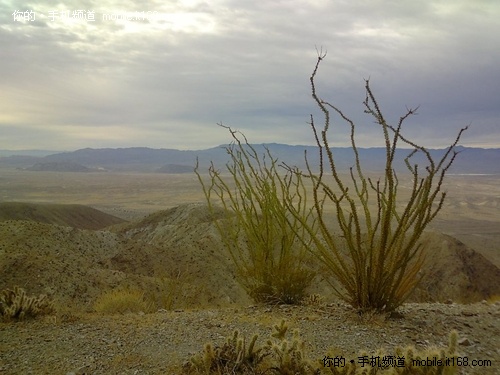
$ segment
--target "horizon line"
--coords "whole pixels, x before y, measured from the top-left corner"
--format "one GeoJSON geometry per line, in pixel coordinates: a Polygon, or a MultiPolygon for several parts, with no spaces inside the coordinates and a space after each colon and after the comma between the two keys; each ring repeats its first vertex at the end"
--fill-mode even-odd
{"type": "MultiPolygon", "coordinates": [[[[72,152],[89,149],[94,150],[99,150],[108,149],[112,150],[125,149],[139,149],[137,148],[156,150],[165,150],[188,151],[202,151],[221,147],[226,147],[232,143],[227,144],[221,144],[210,147],[196,149],[194,148],[185,149],[162,147],[140,146],[130,146],[108,147],[85,147],[73,149],[58,150],[56,149],[31,148],[15,149],[0,149],[0,152],[50,152],[59,153],[72,152]]],[[[272,142],[264,142],[260,143],[250,143],[250,145],[255,146],[280,145],[295,147],[317,147],[317,145],[295,144],[272,142]]],[[[462,148],[481,149],[500,149],[500,145],[491,147],[469,146],[459,144],[454,147],[462,148]]],[[[386,146],[357,146],[358,149],[384,149],[386,146]]],[[[429,150],[440,150],[449,148],[451,146],[446,146],[442,147],[425,147],[429,150]]],[[[332,146],[331,149],[340,148],[350,149],[353,146],[332,146]]],[[[414,148],[408,147],[399,147],[396,149],[405,150],[411,150],[414,148]]]]}

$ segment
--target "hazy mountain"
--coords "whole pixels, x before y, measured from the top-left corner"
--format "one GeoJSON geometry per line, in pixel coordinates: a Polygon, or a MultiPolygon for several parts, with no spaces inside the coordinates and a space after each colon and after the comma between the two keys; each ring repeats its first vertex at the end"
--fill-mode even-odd
{"type": "Polygon", "coordinates": [[[66,172],[89,172],[93,170],[78,163],[70,161],[56,161],[54,162],[40,162],[30,167],[26,168],[26,170],[31,171],[45,171],[66,172]]]}
{"type": "Polygon", "coordinates": [[[99,149],[93,149],[89,148],[46,156],[43,160],[57,162],[64,161],[78,163],[89,167],[110,169],[113,170],[148,170],[152,171],[166,164],[194,165],[195,156],[193,151],[187,151],[167,149],[154,149],[143,147],[135,147],[133,148],[119,148],[113,149],[109,148],[99,149]]]}
{"type": "MultiPolygon", "coordinates": [[[[212,160],[217,167],[223,167],[228,160],[228,155],[223,146],[202,150],[196,150],[154,149],[143,147],[128,148],[82,149],[71,152],[57,153],[36,160],[40,163],[59,162],[80,164],[88,168],[102,168],[110,170],[139,171],[154,171],[167,165],[174,165],[192,168],[196,165],[197,157],[202,169],[206,169],[212,160]]],[[[459,153],[449,173],[457,173],[500,174],[500,149],[485,149],[460,146],[456,148],[459,153]]],[[[272,144],[254,145],[256,151],[262,155],[267,147],[273,156],[283,162],[305,168],[305,151],[311,166],[318,167],[319,157],[317,147],[311,146],[299,146],[271,143],[272,144]]],[[[359,156],[365,170],[383,170],[385,165],[386,152],[384,148],[359,148],[359,156]]],[[[355,164],[354,154],[351,148],[332,148],[337,170],[347,170],[355,164]]],[[[408,149],[401,149],[396,152],[394,167],[398,170],[406,170],[404,159],[412,151],[408,149]]],[[[410,165],[418,164],[422,171],[429,163],[423,154],[419,153],[410,159],[410,165]]],[[[430,149],[430,154],[436,161],[445,154],[446,149],[430,149]]],[[[0,159],[0,164],[13,166],[16,162],[12,157],[0,159]]]]}
{"type": "Polygon", "coordinates": [[[26,168],[31,166],[38,162],[40,159],[40,157],[34,156],[16,155],[12,155],[14,156],[6,156],[0,157],[0,166],[4,166],[18,168],[26,168]]]}

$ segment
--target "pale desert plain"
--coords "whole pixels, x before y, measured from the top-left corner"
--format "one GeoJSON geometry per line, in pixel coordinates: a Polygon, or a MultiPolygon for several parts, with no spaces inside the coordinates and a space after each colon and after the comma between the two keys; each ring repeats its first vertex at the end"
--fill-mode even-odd
{"type": "MultiPolygon", "coordinates": [[[[460,339],[459,353],[484,365],[460,368],[462,374],[498,374],[500,365],[500,304],[498,295],[500,275],[500,175],[448,175],[442,189],[448,193],[442,210],[428,228],[428,241],[432,242],[428,256],[429,267],[437,266],[429,272],[434,281],[428,284],[429,300],[411,301],[400,308],[400,316],[396,319],[380,316],[360,317],[353,309],[334,298],[325,285],[320,283],[310,292],[319,294],[322,301],[301,306],[267,306],[253,303],[236,282],[229,257],[223,251],[207,212],[204,195],[195,173],[174,174],[127,172],[36,172],[6,168],[0,171],[0,202],[84,205],[125,220],[120,224],[96,230],[56,226],[49,223],[12,220],[0,221],[0,289],[21,286],[31,294],[47,294],[55,300],[58,311],[52,316],[29,321],[0,323],[0,374],[178,374],[185,362],[208,342],[220,344],[236,329],[249,336],[259,332],[263,340],[268,337],[270,327],[284,319],[294,328],[299,328],[311,358],[321,358],[331,351],[353,358],[361,351],[374,352],[380,348],[390,350],[397,346],[414,346],[418,349],[446,345],[449,332],[457,329],[460,339]],[[166,308],[147,313],[103,314],[95,311],[95,301],[104,292],[124,285],[150,289],[158,280],[180,280],[178,293],[166,308]],[[475,284],[474,277],[487,279],[475,284]]],[[[400,176],[401,201],[410,190],[410,178],[400,176]]]]}

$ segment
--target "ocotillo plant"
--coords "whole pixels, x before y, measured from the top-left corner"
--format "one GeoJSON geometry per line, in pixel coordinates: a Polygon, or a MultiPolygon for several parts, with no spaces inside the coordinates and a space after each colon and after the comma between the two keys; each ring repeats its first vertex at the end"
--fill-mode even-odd
{"type": "MultiPolygon", "coordinates": [[[[326,54],[320,52],[310,80],[313,98],[325,118],[320,132],[312,115],[310,123],[319,152],[319,172],[315,172],[306,158],[308,172],[303,174],[311,180],[315,214],[319,227],[319,236],[314,235],[316,231],[302,217],[300,212],[295,212],[295,217],[299,219],[314,242],[314,253],[338,283],[332,283],[336,294],[354,307],[362,310],[392,311],[403,303],[420,280],[424,256],[424,249],[420,239],[423,231],[442,208],[446,193],[441,191],[445,175],[457,156],[456,146],[467,127],[461,129],[453,143],[448,148],[440,160],[435,161],[427,149],[403,136],[401,129],[406,119],[415,114],[415,109],[409,109],[394,127],[387,122],[371,89],[369,80],[365,81],[366,97],[364,104],[364,112],[372,116],[380,129],[385,145],[386,155],[384,176],[375,181],[365,176],[356,142],[356,124],[334,105],[320,98],[317,93],[315,81],[319,66],[326,54]],[[342,179],[337,166],[336,157],[329,144],[332,115],[336,116],[350,127],[350,141],[354,156],[354,166],[350,168],[350,178],[342,179]],[[401,142],[412,149],[404,160],[407,168],[412,177],[412,189],[408,201],[401,201],[398,188],[398,179],[393,165],[398,147],[401,142]],[[325,221],[325,209],[329,204],[334,209],[339,229],[335,229],[325,221]],[[424,154],[427,165],[422,172],[416,164],[412,165],[412,158],[417,154],[424,154]],[[375,203],[375,212],[370,211],[370,203],[375,203]],[[349,189],[351,182],[354,188],[349,189]]],[[[290,211],[294,212],[293,206],[289,206],[290,211]]]]}
{"type": "Polygon", "coordinates": [[[234,142],[225,148],[231,159],[226,165],[226,173],[222,173],[212,163],[208,171],[209,179],[205,182],[197,164],[195,171],[203,188],[209,206],[214,212],[216,203],[220,205],[226,214],[225,219],[215,221],[223,242],[230,253],[236,267],[238,280],[254,300],[269,303],[299,303],[303,298],[315,275],[309,266],[310,256],[308,247],[312,241],[301,222],[308,222],[309,233],[315,233],[315,224],[309,220],[313,209],[307,205],[306,194],[302,176],[295,170],[278,169],[278,162],[267,149],[262,155],[249,143],[244,135],[220,124],[230,132],[234,142]],[[294,207],[294,216],[288,211],[287,206],[294,207]]]}

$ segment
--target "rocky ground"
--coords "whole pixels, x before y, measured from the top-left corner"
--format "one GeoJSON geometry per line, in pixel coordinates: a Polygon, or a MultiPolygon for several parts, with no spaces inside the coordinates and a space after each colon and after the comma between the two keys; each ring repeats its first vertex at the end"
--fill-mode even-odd
{"type": "Polygon", "coordinates": [[[405,304],[396,316],[390,317],[373,315],[361,317],[350,308],[341,304],[320,304],[305,306],[262,306],[232,307],[220,309],[162,311],[152,314],[131,314],[108,316],[85,314],[79,316],[65,315],[15,323],[0,323],[0,374],[179,374],[183,364],[194,354],[202,350],[205,343],[221,344],[237,329],[248,338],[259,332],[259,342],[263,343],[269,336],[272,326],[285,318],[291,329],[298,328],[306,344],[310,359],[321,359],[330,352],[355,360],[362,350],[373,356],[380,347],[388,351],[395,347],[413,345],[418,351],[433,346],[445,347],[450,331],[457,330],[459,334],[459,355],[468,358],[470,366],[475,361],[482,361],[483,366],[461,367],[461,374],[498,374],[500,362],[500,302],[492,303],[483,302],[469,305],[451,304],[405,304]]]}

